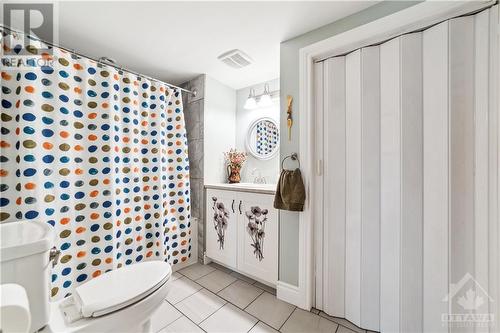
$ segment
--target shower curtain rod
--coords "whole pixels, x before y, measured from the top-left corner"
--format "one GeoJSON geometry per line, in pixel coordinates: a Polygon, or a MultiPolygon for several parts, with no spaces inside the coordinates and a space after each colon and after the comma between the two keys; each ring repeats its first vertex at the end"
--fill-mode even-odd
{"type": "MultiPolygon", "coordinates": [[[[51,46],[59,48],[76,55],[82,57],[87,58],[96,62],[104,65],[113,67],[119,70],[127,72],[135,75],[141,77],[157,82],[164,84],[172,88],[177,89],[196,96],[197,92],[196,90],[192,91],[166,82],[134,71],[115,64],[109,61],[110,58],[104,57],[97,59],[93,57],[77,52],[73,49],[69,49],[51,42],[46,41],[39,38],[28,35],[31,38],[51,46]],[[107,61],[100,60],[104,58],[109,60],[107,61]]],[[[0,24],[0,28],[1,27],[15,33],[22,34],[26,35],[26,33],[0,24]]]]}

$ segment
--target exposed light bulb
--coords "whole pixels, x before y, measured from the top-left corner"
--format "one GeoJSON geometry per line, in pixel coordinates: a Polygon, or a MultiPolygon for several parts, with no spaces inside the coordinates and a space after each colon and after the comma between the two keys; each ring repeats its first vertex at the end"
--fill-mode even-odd
{"type": "Polygon", "coordinates": [[[272,103],[271,98],[269,94],[266,94],[261,96],[258,105],[261,107],[267,107],[271,105],[272,105],[272,103]]]}
{"type": "Polygon", "coordinates": [[[247,109],[254,109],[257,107],[257,103],[255,97],[255,90],[253,89],[251,89],[248,97],[245,103],[244,108],[247,109]]]}
{"type": "Polygon", "coordinates": [[[256,104],[255,98],[251,97],[249,97],[246,101],[244,107],[246,109],[253,109],[257,107],[257,102],[256,104]]]}
{"type": "Polygon", "coordinates": [[[271,96],[269,90],[269,86],[266,82],[264,89],[264,92],[262,96],[260,97],[259,104],[258,102],[259,107],[267,107],[272,105],[271,96]]]}

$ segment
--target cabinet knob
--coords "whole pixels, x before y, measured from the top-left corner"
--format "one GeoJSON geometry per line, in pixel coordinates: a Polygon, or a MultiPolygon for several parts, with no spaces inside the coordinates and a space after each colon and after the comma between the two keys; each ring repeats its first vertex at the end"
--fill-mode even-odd
{"type": "Polygon", "coordinates": [[[241,211],[242,206],[242,202],[240,199],[239,206],[239,213],[242,214],[242,209],[241,211]]]}
{"type": "Polygon", "coordinates": [[[233,213],[235,213],[234,206],[235,201],[233,198],[231,208],[233,213]]]}

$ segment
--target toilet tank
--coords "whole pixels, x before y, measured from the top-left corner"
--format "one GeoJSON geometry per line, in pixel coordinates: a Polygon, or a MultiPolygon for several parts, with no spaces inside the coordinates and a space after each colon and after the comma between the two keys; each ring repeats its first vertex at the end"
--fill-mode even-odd
{"type": "Polygon", "coordinates": [[[50,275],[50,269],[49,254],[54,242],[54,236],[52,227],[46,223],[30,221],[17,221],[15,222],[5,222],[0,225],[0,284],[13,283],[20,285],[25,289],[28,296],[31,319],[31,323],[30,332],[34,332],[40,329],[49,322],[50,312],[50,301],[49,297],[50,283],[49,279],[50,275]]]}

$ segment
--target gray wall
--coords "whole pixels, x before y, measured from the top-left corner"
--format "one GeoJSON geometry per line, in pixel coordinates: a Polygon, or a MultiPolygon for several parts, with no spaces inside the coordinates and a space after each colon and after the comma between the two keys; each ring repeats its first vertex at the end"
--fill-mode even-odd
{"type": "MultiPolygon", "coordinates": [[[[285,134],[281,136],[280,153],[281,158],[299,150],[299,122],[300,112],[298,108],[299,102],[299,50],[306,46],[375,20],[416,4],[419,1],[386,1],[378,4],[358,13],[352,15],[290,40],[283,42],[280,49],[280,72],[281,102],[280,125],[281,133],[287,133],[286,106],[286,99],[287,95],[293,96],[293,111],[294,125],[292,129],[292,138],[290,142],[285,134]]],[[[280,216],[280,255],[279,280],[294,285],[298,285],[298,233],[299,227],[298,223],[299,215],[291,212],[281,211],[280,216]]]]}
{"type": "Polygon", "coordinates": [[[187,93],[183,93],[183,103],[185,122],[188,140],[188,152],[190,168],[191,211],[191,216],[198,219],[198,235],[197,239],[198,247],[198,256],[199,260],[203,257],[204,211],[204,193],[203,189],[204,183],[204,130],[203,132],[204,115],[205,75],[201,75],[181,85],[182,87],[192,91],[196,89],[197,95],[193,96],[187,93]]]}

